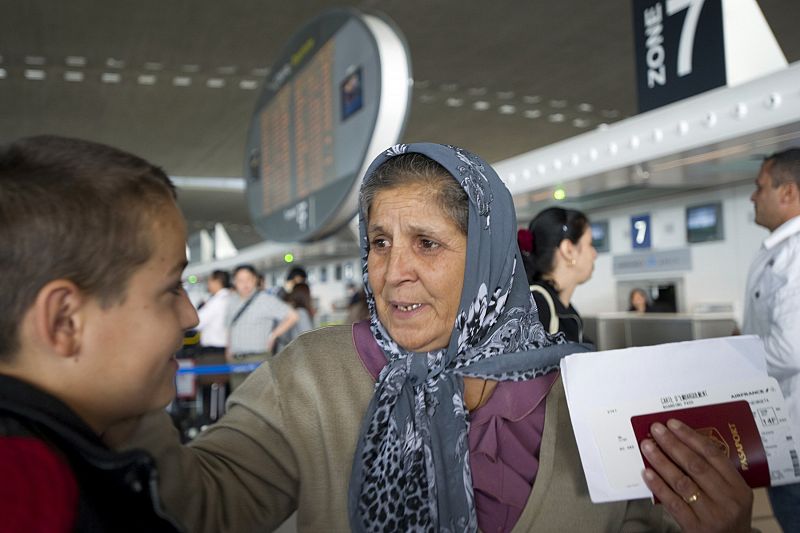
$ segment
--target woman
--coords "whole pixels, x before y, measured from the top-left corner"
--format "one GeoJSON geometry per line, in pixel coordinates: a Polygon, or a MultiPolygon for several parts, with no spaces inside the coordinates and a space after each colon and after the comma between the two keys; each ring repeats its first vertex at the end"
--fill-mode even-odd
{"type": "MultiPolygon", "coordinates": [[[[162,471],[161,486],[167,509],[182,518],[192,531],[246,531],[272,529],[296,509],[298,529],[305,531],[507,530],[666,530],[661,509],[643,501],[595,505],[589,501],[557,369],[560,357],[581,347],[547,335],[536,317],[515,241],[515,218],[511,196],[491,167],[475,156],[454,147],[429,144],[399,145],[380,155],[368,170],[361,192],[360,231],[364,282],[371,315],[369,322],[326,328],[304,335],[252,374],[230,399],[226,416],[185,448],[164,438],[163,416],[140,424],[135,444],[153,451],[162,471]]],[[[683,427],[654,434],[659,446],[645,447],[654,470],[647,470],[647,483],[686,528],[749,526],[752,493],[728,463],[699,452],[703,437],[683,427]],[[695,464],[703,471],[688,479],[661,450],[673,454],[678,465],[695,464]]]]}
{"type": "Polygon", "coordinates": [[[629,298],[629,312],[643,313],[652,311],[651,310],[646,292],[640,288],[635,288],[630,291],[629,298]]]}
{"type": "Polygon", "coordinates": [[[587,217],[579,211],[555,207],[542,210],[531,222],[528,229],[533,240],[529,263],[532,294],[537,307],[540,320],[549,333],[563,332],[568,340],[575,342],[584,342],[582,320],[578,312],[571,303],[571,298],[577,286],[587,281],[591,277],[597,253],[592,244],[591,230],[587,217]]]}
{"type": "Polygon", "coordinates": [[[291,292],[285,293],[282,299],[292,307],[297,312],[298,320],[292,328],[277,339],[274,353],[277,353],[286,346],[300,334],[313,329],[313,317],[315,313],[313,305],[309,286],[303,282],[298,282],[294,286],[291,292]]]}

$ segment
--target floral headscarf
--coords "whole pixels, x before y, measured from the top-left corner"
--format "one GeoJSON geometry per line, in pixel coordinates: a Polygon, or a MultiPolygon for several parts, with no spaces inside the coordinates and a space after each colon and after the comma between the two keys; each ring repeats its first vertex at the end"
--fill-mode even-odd
{"type": "Polygon", "coordinates": [[[371,318],[371,332],[389,361],[381,372],[363,422],[352,468],[349,498],[350,523],[353,531],[477,531],[467,434],[469,422],[463,399],[463,376],[521,382],[556,370],[563,355],[587,349],[564,341],[563,336],[549,337],[541,324],[529,290],[517,242],[516,218],[511,195],[494,170],[479,157],[454,146],[421,143],[393,146],[375,159],[367,172],[364,184],[368,184],[375,170],[391,158],[408,153],[419,153],[439,163],[461,184],[469,199],[469,214],[466,264],[460,305],[447,348],[427,353],[408,352],[396,343],[378,319],[367,271],[368,242],[365,212],[360,212],[360,240],[363,276],[371,318]]]}

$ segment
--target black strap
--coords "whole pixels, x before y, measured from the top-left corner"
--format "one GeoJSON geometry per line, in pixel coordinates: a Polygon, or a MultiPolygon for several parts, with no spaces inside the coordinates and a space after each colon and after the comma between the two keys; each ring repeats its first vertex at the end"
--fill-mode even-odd
{"type": "Polygon", "coordinates": [[[252,302],[258,294],[259,290],[257,288],[253,295],[238,309],[231,322],[232,327],[252,302]]]}

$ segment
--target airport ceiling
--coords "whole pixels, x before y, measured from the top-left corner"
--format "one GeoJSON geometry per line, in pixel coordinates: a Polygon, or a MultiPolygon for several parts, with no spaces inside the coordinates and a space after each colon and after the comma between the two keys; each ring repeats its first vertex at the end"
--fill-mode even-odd
{"type": "MultiPolygon", "coordinates": [[[[386,13],[403,32],[409,47],[415,83],[409,119],[402,141],[427,140],[459,144],[495,162],[572,136],[605,123],[611,123],[636,113],[631,1],[521,0],[381,0],[331,3],[319,0],[168,0],[69,0],[0,1],[0,142],[37,133],[57,133],[96,140],[129,149],[166,168],[171,175],[181,177],[241,177],[245,138],[261,80],[293,32],[314,16],[335,5],[386,13]],[[41,71],[44,79],[26,79],[25,70],[41,71]]],[[[181,193],[181,204],[193,230],[223,221],[238,246],[259,240],[250,227],[241,191],[185,189],[181,193]]],[[[785,0],[758,0],[789,62],[800,60],[800,2],[785,0]]]]}

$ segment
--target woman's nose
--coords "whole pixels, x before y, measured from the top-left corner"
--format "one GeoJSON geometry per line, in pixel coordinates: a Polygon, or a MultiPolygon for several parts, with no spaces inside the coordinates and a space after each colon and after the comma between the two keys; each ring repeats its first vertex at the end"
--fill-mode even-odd
{"type": "Polygon", "coordinates": [[[398,284],[415,278],[413,257],[410,251],[396,246],[390,250],[386,270],[386,282],[392,284],[398,284]]]}

